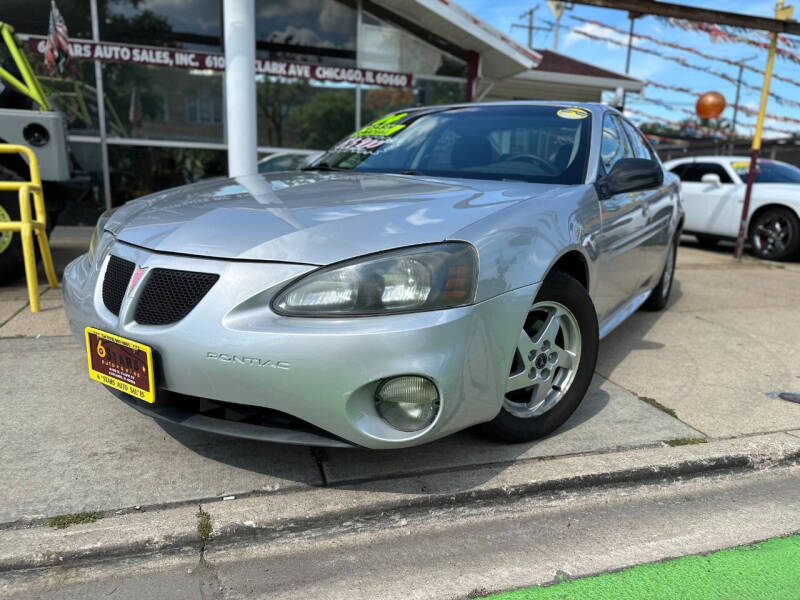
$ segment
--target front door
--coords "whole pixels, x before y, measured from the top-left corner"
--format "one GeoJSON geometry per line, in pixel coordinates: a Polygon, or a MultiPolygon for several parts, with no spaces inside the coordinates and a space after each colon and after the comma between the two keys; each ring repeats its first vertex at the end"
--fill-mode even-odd
{"type": "Polygon", "coordinates": [[[722,164],[710,162],[696,162],[682,165],[678,172],[682,182],[681,191],[686,215],[684,229],[688,231],[723,236],[735,236],[738,231],[739,218],[744,197],[743,185],[735,183],[722,164]],[[716,174],[720,180],[719,184],[702,181],[703,175],[716,174]]]}
{"type": "MultiPolygon", "coordinates": [[[[599,273],[594,291],[594,298],[601,326],[636,295],[643,281],[645,260],[643,243],[646,233],[647,213],[648,209],[647,198],[649,191],[619,194],[600,201],[602,232],[598,238],[599,273]]],[[[618,119],[609,113],[604,116],[600,173],[607,174],[620,158],[634,158],[634,153],[618,119]]]]}

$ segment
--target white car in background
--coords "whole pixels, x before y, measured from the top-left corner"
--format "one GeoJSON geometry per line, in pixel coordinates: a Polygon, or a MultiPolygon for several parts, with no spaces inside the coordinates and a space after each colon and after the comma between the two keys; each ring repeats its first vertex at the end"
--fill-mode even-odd
{"type": "MultiPolygon", "coordinates": [[[[735,239],[738,233],[744,199],[747,175],[750,159],[745,156],[698,156],[671,160],[665,163],[664,167],[681,178],[681,194],[686,213],[684,231],[696,236],[701,245],[710,247],[722,239],[735,239]]],[[[759,158],[757,166],[749,210],[747,235],[754,254],[761,258],[772,260],[785,260],[797,258],[800,247],[800,169],[787,163],[759,158]]]]}

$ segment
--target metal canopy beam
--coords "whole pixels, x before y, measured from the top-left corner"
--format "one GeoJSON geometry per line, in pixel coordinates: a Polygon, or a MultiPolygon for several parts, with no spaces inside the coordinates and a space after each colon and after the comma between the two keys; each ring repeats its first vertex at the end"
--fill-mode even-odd
{"type": "Polygon", "coordinates": [[[627,11],[649,15],[653,15],[720,24],[787,34],[800,34],[800,24],[796,21],[786,21],[737,13],[688,6],[651,0],[574,0],[574,3],[627,11]]]}

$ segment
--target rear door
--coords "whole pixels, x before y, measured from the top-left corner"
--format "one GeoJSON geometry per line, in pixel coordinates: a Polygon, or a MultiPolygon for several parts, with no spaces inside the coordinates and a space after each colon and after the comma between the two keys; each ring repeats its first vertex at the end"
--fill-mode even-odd
{"type": "MultiPolygon", "coordinates": [[[[602,232],[599,238],[599,275],[594,295],[594,299],[601,324],[626,302],[632,298],[643,283],[645,259],[642,246],[646,225],[646,192],[631,192],[616,195],[600,201],[602,232]]],[[[607,174],[619,159],[636,157],[620,120],[614,114],[606,113],[604,117],[601,153],[600,176],[607,174]]]]}
{"type": "MultiPolygon", "coordinates": [[[[643,204],[642,210],[645,222],[642,237],[642,266],[644,277],[642,284],[655,284],[661,276],[668,246],[670,242],[671,231],[670,226],[674,210],[675,200],[672,196],[673,192],[669,186],[663,185],[659,187],[641,192],[643,204]]],[[[630,139],[636,157],[660,162],[657,156],[641,132],[629,122],[623,119],[624,128],[630,139]]]]}
{"type": "Polygon", "coordinates": [[[681,178],[681,191],[686,215],[684,229],[693,232],[724,236],[736,236],[738,223],[736,215],[740,214],[744,196],[743,186],[735,181],[726,168],[721,164],[714,162],[694,162],[680,164],[671,170],[681,178]],[[702,177],[710,173],[717,174],[720,179],[720,185],[701,181],[702,177]]]}

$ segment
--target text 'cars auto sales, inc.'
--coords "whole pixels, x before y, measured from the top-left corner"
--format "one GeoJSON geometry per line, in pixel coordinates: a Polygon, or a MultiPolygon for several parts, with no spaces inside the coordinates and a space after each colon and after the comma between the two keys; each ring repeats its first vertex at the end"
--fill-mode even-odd
{"type": "MultiPolygon", "coordinates": [[[[78,60],[92,60],[153,66],[224,71],[225,59],[223,54],[189,51],[180,49],[101,42],[82,41],[69,43],[72,58],[78,60]]],[[[412,78],[410,74],[359,68],[284,61],[256,58],[255,63],[256,74],[291,78],[350,83],[360,83],[392,87],[408,87],[411,83],[412,78]]],[[[29,51],[40,55],[44,55],[46,38],[39,36],[30,36],[28,40],[29,51]]]]}

